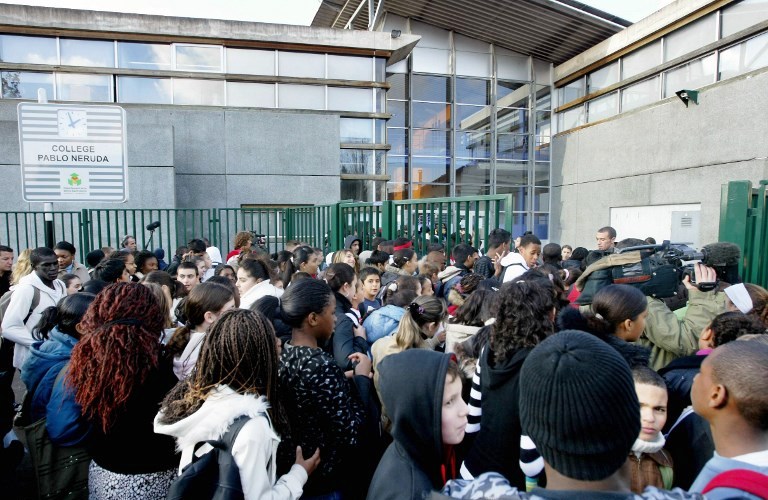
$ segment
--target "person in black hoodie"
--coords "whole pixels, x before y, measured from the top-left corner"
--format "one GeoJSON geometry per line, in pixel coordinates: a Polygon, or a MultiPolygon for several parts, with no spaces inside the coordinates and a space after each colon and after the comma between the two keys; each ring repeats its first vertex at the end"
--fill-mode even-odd
{"type": "Polygon", "coordinates": [[[467,422],[468,407],[461,396],[461,373],[452,355],[418,349],[413,349],[385,357],[378,366],[380,378],[383,403],[387,407],[393,423],[392,434],[394,441],[390,444],[379,463],[368,491],[368,498],[372,500],[403,499],[422,500],[431,490],[439,490],[446,481],[457,477],[457,463],[453,446],[462,442],[467,422]]]}
{"type": "Polygon", "coordinates": [[[521,434],[518,406],[520,369],[531,350],[554,331],[555,301],[552,291],[533,280],[519,280],[506,283],[501,287],[492,313],[496,320],[492,327],[489,343],[482,350],[472,382],[473,396],[470,400],[470,417],[467,432],[476,435],[461,469],[462,478],[469,479],[488,471],[499,472],[515,486],[525,488],[525,477],[519,465],[521,434]]]}
{"type": "Polygon", "coordinates": [[[353,268],[349,265],[344,263],[332,264],[326,271],[325,279],[336,297],[336,306],[335,310],[336,324],[330,346],[333,350],[329,353],[333,355],[338,366],[344,371],[353,370],[353,361],[348,357],[354,353],[367,354],[368,346],[365,330],[359,322],[359,312],[351,303],[349,298],[355,294],[358,280],[353,268]],[[353,314],[358,320],[356,325],[347,313],[353,314]]]}

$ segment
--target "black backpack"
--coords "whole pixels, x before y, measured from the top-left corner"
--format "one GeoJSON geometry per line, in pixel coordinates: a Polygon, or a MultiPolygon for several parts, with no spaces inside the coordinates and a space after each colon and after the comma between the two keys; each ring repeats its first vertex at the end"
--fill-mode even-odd
{"type": "Polygon", "coordinates": [[[170,488],[166,498],[170,500],[243,500],[244,496],[238,467],[231,452],[233,444],[242,427],[249,421],[250,417],[244,415],[236,419],[225,434],[218,440],[213,440],[197,443],[195,447],[195,451],[206,442],[214,448],[200,457],[193,453],[193,458],[191,463],[185,466],[180,476],[175,479],[170,488]]]}

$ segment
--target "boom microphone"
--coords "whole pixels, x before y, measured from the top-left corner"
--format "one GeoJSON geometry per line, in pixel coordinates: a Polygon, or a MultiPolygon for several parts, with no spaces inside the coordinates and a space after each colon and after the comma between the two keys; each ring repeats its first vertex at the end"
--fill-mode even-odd
{"type": "Polygon", "coordinates": [[[706,245],[702,248],[702,252],[703,256],[701,260],[704,265],[711,267],[725,267],[739,264],[740,258],[740,249],[738,245],[728,242],[717,242],[706,245]]]}
{"type": "Polygon", "coordinates": [[[160,221],[154,221],[146,226],[146,230],[151,231],[153,231],[160,227],[161,224],[160,221]]]}

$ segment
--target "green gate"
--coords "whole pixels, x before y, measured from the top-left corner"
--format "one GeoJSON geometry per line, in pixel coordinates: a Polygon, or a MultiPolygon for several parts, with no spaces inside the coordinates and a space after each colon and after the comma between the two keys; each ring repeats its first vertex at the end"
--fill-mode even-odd
{"type": "Polygon", "coordinates": [[[719,234],[719,241],[736,243],[742,250],[742,265],[740,271],[741,276],[744,281],[768,288],[768,266],[766,262],[768,227],[768,209],[766,188],[768,180],[761,180],[758,188],[753,188],[751,181],[732,181],[722,186],[719,234]]]}
{"type": "Polygon", "coordinates": [[[84,253],[80,250],[87,247],[83,239],[81,212],[72,211],[36,212],[0,212],[0,244],[9,246],[19,253],[24,250],[49,245],[46,241],[46,221],[53,222],[54,241],[49,244],[54,246],[56,242],[64,240],[71,242],[78,248],[78,258],[84,262],[84,253]]]}

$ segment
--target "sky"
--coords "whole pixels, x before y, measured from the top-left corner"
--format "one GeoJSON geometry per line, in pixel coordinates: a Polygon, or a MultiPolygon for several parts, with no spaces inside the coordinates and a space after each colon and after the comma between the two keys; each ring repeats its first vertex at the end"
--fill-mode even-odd
{"type": "MultiPolygon", "coordinates": [[[[299,25],[309,25],[322,0],[139,0],[0,0],[0,3],[6,3],[91,10],[103,10],[132,13],[138,13],[188,17],[223,19],[299,25]]],[[[579,0],[584,3],[635,23],[674,0],[579,0]]]]}

